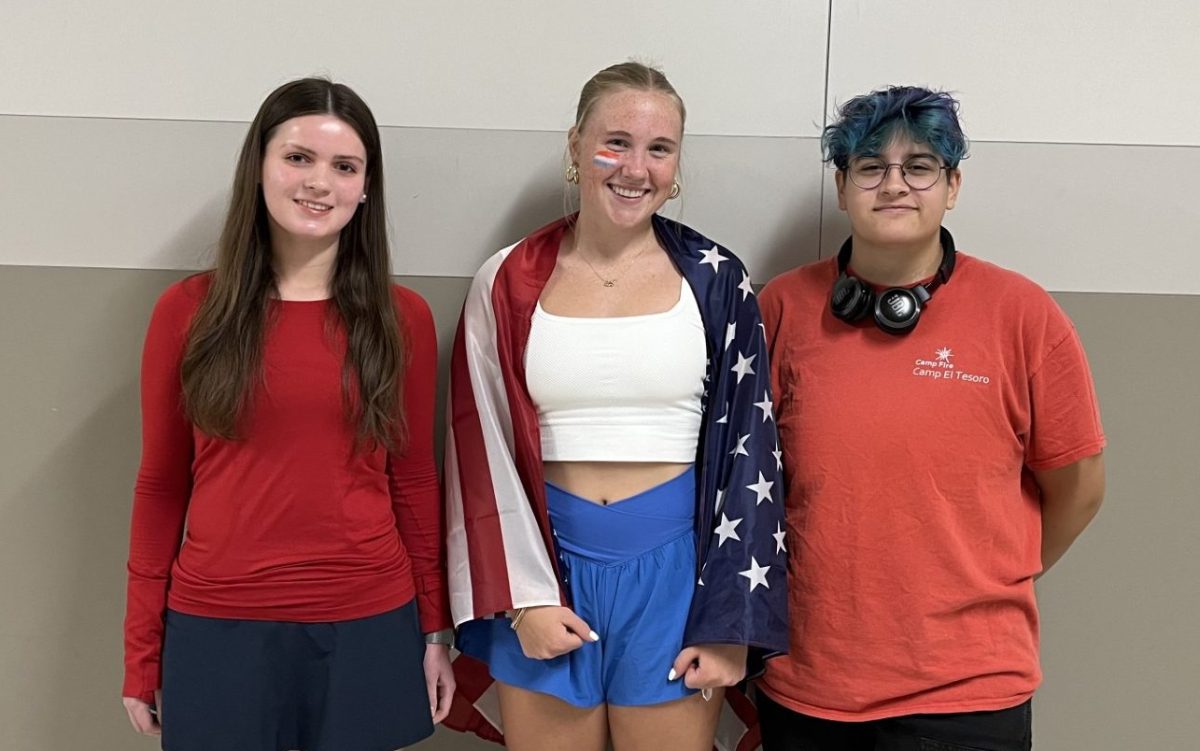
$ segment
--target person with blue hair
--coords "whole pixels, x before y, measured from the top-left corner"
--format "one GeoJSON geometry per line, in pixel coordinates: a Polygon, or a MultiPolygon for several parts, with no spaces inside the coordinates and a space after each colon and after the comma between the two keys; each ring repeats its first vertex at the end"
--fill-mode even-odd
{"type": "Polygon", "coordinates": [[[789,653],[771,661],[758,687],[764,751],[983,749],[1003,751],[1032,748],[1031,698],[1041,679],[1034,580],[1057,561],[1098,511],[1104,492],[1103,435],[1093,383],[1081,343],[1070,320],[1044,290],[1021,275],[959,251],[942,220],[959,199],[967,147],[953,96],[921,87],[891,87],[852,98],[823,133],[824,158],[834,166],[838,205],[849,218],[850,234],[836,256],[785,273],[769,283],[759,297],[768,344],[786,492],[791,638],[789,653]]]}

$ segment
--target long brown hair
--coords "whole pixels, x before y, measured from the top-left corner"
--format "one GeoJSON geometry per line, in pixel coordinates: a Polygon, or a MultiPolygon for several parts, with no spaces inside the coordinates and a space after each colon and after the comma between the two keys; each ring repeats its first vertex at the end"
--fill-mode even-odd
{"type": "Polygon", "coordinates": [[[349,87],[319,78],[305,78],[282,85],[266,98],[250,126],[238,160],[228,212],[218,246],[217,260],[208,292],[192,322],[182,363],[182,389],[187,416],[203,432],[226,439],[237,439],[239,421],[249,407],[256,384],[261,380],[264,332],[269,328],[268,302],[277,292],[272,264],[269,219],[260,184],[264,150],[274,130],[285,121],[305,115],[330,114],[351,125],[366,149],[366,201],[341,231],[331,284],[331,324],[345,330],[347,348],[342,370],[343,399],[348,418],[356,423],[360,443],[392,446],[403,434],[404,420],[398,385],[403,377],[405,354],[391,288],[380,139],[375,119],[364,101],[349,87]]]}

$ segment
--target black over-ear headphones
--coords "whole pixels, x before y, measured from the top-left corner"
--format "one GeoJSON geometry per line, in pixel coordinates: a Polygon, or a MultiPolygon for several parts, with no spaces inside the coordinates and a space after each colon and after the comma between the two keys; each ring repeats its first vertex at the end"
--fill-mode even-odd
{"type": "Polygon", "coordinates": [[[915,329],[924,306],[931,298],[936,289],[949,281],[955,266],[955,244],[949,231],[942,227],[940,231],[942,257],[936,276],[926,285],[919,284],[912,287],[894,287],[885,289],[876,295],[869,284],[847,273],[852,253],[852,238],[848,238],[842,246],[837,257],[839,276],[833,287],[830,300],[831,311],[835,317],[852,324],[864,318],[870,310],[873,314],[874,322],[881,330],[894,335],[906,334],[915,329]]]}

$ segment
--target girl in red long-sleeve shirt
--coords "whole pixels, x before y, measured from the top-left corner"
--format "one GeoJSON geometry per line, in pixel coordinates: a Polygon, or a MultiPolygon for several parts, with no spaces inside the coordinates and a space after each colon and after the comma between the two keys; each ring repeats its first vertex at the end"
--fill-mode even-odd
{"type": "Polygon", "coordinates": [[[139,732],[162,735],[166,751],[236,748],[240,751],[349,751],[407,746],[429,735],[447,711],[454,684],[449,664],[441,505],[432,448],[436,344],[431,311],[416,293],[390,283],[380,142],[376,122],[364,102],[346,86],[319,79],[301,79],[277,88],[263,103],[244,141],[215,269],[168,287],[155,307],[146,339],[142,370],[143,454],[135,490],[128,574],[124,701],[131,722],[139,732]]]}

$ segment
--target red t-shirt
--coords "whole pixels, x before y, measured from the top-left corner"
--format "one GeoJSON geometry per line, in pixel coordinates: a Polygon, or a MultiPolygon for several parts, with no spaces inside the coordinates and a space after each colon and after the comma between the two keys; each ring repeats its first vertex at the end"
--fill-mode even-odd
{"type": "Polygon", "coordinates": [[[150,700],[159,684],[164,609],[208,617],[303,622],[333,622],[375,615],[404,605],[416,596],[423,631],[430,632],[450,626],[445,583],[442,509],[433,446],[437,347],[433,320],[427,304],[414,292],[395,285],[393,292],[407,358],[402,390],[407,439],[400,453],[356,450],[356,426],[347,419],[342,392],[342,366],[346,346],[344,332],[327,326],[330,301],[271,303],[263,356],[263,376],[235,442],[207,436],[186,420],[181,403],[180,366],[190,323],[208,288],[210,275],[197,275],[170,286],[158,300],[146,335],[141,376],[143,448],[134,495],[125,629],[126,665],[123,695],[150,700]]]}
{"type": "Polygon", "coordinates": [[[838,272],[833,258],[785,273],[768,284],[759,298],[768,338],[787,493],[792,638],[789,654],[771,661],[761,686],[775,701],[795,711],[830,720],[863,721],[910,714],[995,710],[1023,703],[1039,685],[1038,620],[1033,579],[1041,570],[1040,496],[1031,472],[1058,468],[1101,452],[1104,442],[1093,384],[1081,344],[1070,321],[1045,291],[1022,276],[960,253],[950,282],[935,292],[913,333],[897,338],[868,321],[852,327],[830,313],[829,295],[838,272]]]}

